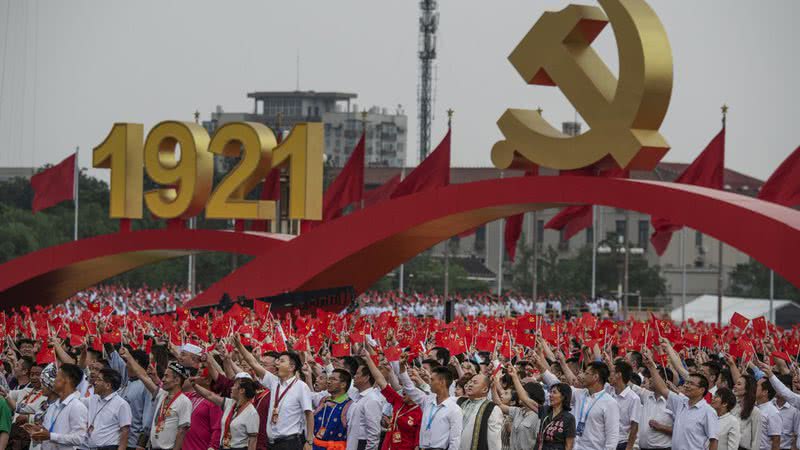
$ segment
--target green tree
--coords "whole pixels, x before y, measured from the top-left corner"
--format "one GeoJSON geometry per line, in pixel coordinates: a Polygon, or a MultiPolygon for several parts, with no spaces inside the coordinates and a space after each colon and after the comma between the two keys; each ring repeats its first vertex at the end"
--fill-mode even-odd
{"type": "MultiPolygon", "coordinates": [[[[736,296],[763,298],[769,298],[770,270],[762,264],[757,261],[751,259],[748,263],[737,265],[734,270],[730,272],[731,293],[736,296]]],[[[791,284],[778,274],[774,274],[774,298],[783,299],[800,300],[800,289],[791,284]]]]}

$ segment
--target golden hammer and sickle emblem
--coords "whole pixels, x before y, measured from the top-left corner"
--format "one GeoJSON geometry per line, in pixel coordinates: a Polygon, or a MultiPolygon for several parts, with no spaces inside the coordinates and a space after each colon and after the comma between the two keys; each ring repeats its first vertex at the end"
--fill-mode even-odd
{"type": "Polygon", "coordinates": [[[580,136],[570,137],[549,125],[536,110],[508,109],[498,121],[498,125],[506,140],[497,142],[492,150],[492,162],[499,169],[528,167],[532,163],[561,170],[576,169],[596,164],[610,165],[607,154],[622,168],[652,170],[670,147],[658,131],[669,105],[673,81],[671,49],[664,28],[650,6],[642,0],[597,0],[603,9],[591,6],[570,5],[560,11],[544,13],[508,58],[528,84],[557,86],[587,122],[590,130],[580,136]],[[590,45],[610,19],[620,55],[618,81],[590,45]]]}

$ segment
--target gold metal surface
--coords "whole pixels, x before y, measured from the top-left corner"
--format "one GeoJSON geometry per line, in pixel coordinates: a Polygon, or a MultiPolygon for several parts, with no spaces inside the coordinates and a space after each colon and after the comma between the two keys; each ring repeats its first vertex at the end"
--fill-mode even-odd
{"type": "Polygon", "coordinates": [[[211,141],[209,149],[210,153],[230,157],[241,157],[239,162],[215,188],[206,206],[206,217],[225,219],[233,218],[240,219],[274,220],[276,211],[276,201],[247,200],[246,196],[265,178],[271,167],[271,155],[277,144],[276,136],[266,125],[250,122],[238,122],[224,125],[217,130],[211,141]]]}
{"type": "Polygon", "coordinates": [[[104,141],[93,149],[93,167],[111,169],[110,186],[109,214],[111,218],[117,219],[121,218],[140,219],[143,215],[142,197],[143,193],[143,124],[125,123],[116,123],[104,141]]]}
{"type": "Polygon", "coordinates": [[[290,189],[289,210],[289,219],[296,219],[320,220],[322,216],[322,175],[324,144],[323,124],[319,123],[302,123],[294,126],[291,132],[274,151],[272,157],[272,164],[275,168],[289,164],[289,185],[290,189]]]}
{"type": "Polygon", "coordinates": [[[603,9],[591,6],[571,5],[558,12],[547,12],[543,15],[511,54],[509,60],[528,84],[558,86],[586,121],[591,129],[580,136],[568,137],[544,120],[538,111],[509,108],[497,123],[506,140],[496,143],[492,150],[492,160],[497,169],[524,168],[532,163],[561,170],[576,169],[599,163],[608,164],[608,155],[621,167],[651,171],[670,147],[658,131],[668,108],[672,89],[672,54],[665,30],[654,12],[644,0],[597,0],[603,9]],[[590,45],[597,35],[610,20],[618,46],[620,75],[618,81],[590,45]]]}
{"type": "Polygon", "coordinates": [[[144,148],[144,167],[149,177],[155,182],[165,187],[144,193],[145,203],[154,216],[167,219],[179,218],[186,219],[197,215],[203,210],[212,188],[213,165],[213,155],[207,151],[209,144],[209,135],[203,127],[191,122],[166,121],[158,124],[149,132],[144,148]],[[180,144],[180,159],[176,154],[176,146],[180,144]]]}

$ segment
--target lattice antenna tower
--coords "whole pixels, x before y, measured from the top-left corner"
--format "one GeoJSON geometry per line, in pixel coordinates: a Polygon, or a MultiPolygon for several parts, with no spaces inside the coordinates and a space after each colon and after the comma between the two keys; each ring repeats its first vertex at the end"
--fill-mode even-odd
{"type": "Polygon", "coordinates": [[[430,148],[430,140],[431,125],[433,118],[433,95],[434,61],[436,57],[436,35],[439,23],[438,5],[436,0],[421,0],[419,4],[420,8],[418,53],[419,65],[419,75],[417,91],[419,131],[418,135],[420,163],[428,155],[430,148]]]}

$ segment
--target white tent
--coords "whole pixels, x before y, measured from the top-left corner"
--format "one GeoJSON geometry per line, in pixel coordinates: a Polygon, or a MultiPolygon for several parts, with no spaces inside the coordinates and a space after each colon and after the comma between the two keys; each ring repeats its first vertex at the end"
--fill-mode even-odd
{"type": "MultiPolygon", "coordinates": [[[[734,312],[751,319],[761,316],[768,317],[773,324],[775,317],[769,318],[769,300],[770,299],[732,297],[723,296],[722,301],[722,325],[728,324],[734,312]]],[[[690,319],[713,323],[717,323],[717,295],[702,295],[687,303],[685,307],[685,314],[686,320],[690,319]]],[[[773,300],[773,316],[780,309],[786,307],[800,308],[797,304],[789,300],[773,300]]],[[[671,311],[671,317],[673,321],[681,321],[682,316],[681,307],[679,306],[671,311]]]]}

